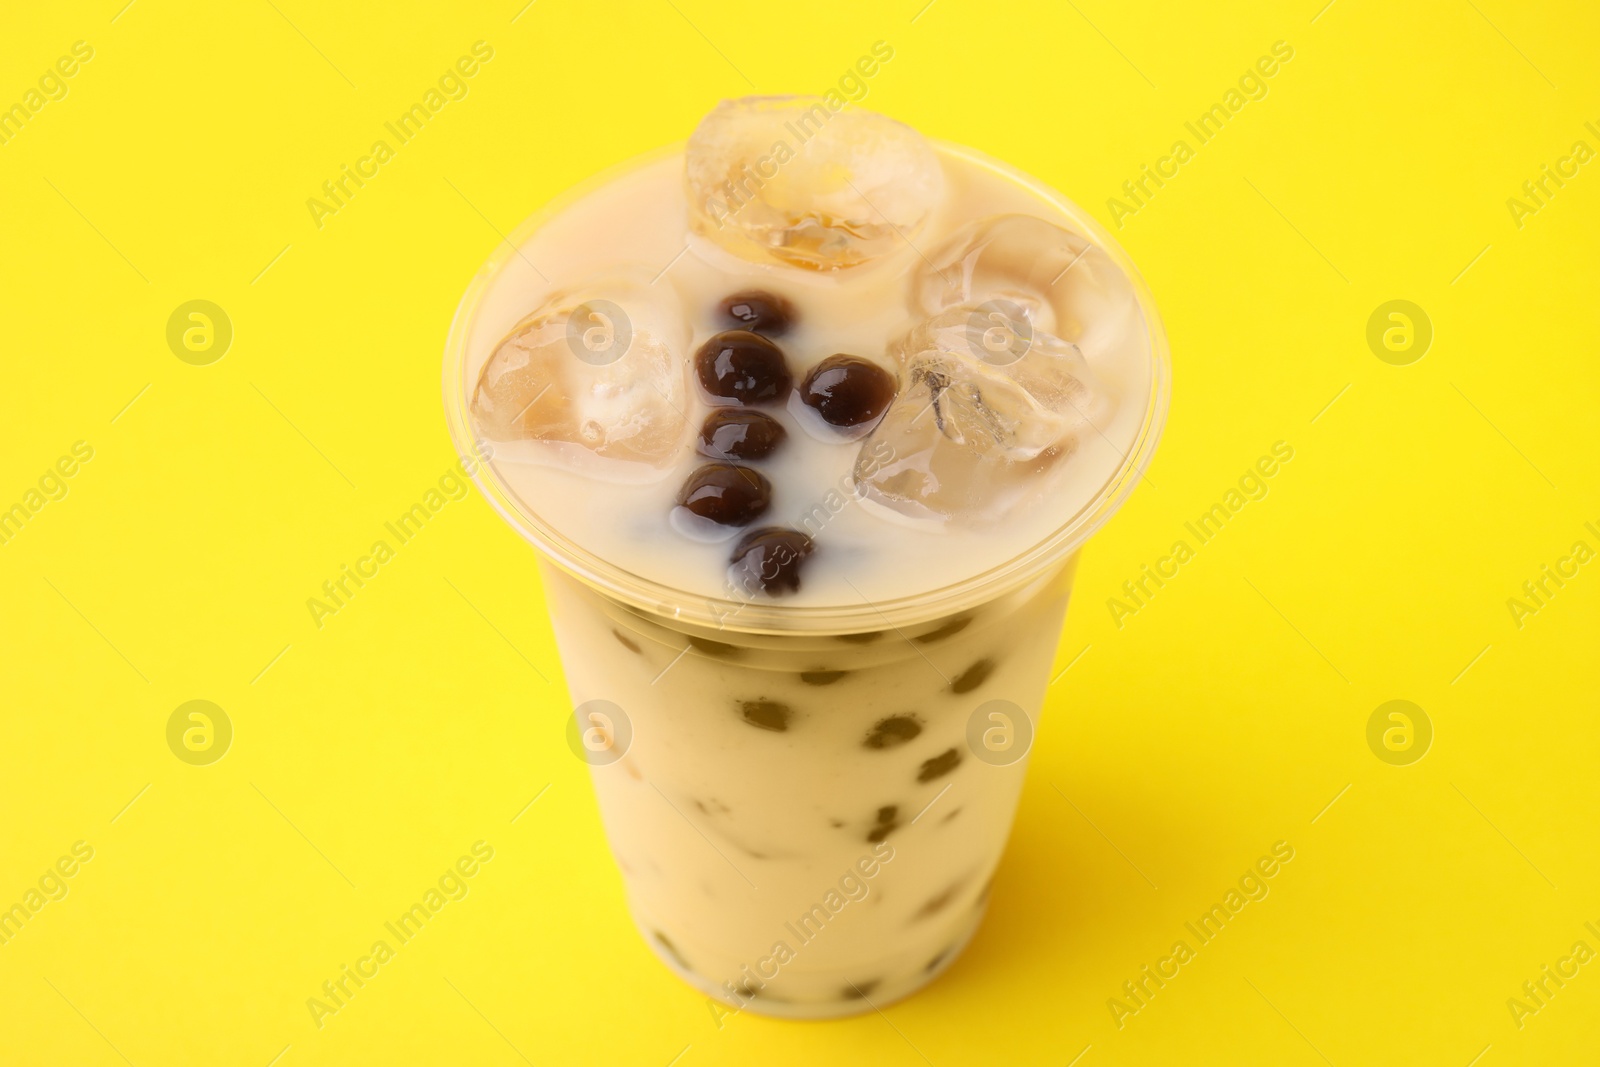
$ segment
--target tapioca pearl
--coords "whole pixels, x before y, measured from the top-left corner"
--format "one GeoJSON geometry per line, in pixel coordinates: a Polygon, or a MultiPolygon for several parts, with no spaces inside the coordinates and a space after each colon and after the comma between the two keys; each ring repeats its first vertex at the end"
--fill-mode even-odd
{"type": "Polygon", "coordinates": [[[788,705],[775,701],[760,699],[761,700],[742,701],[740,705],[743,720],[753,726],[766,730],[781,732],[787,731],[792,715],[792,710],[788,705]]]}
{"type": "Polygon", "coordinates": [[[946,824],[953,821],[964,809],[963,807],[957,807],[946,815],[944,817],[940,822],[946,824]]]}
{"type": "Polygon", "coordinates": [[[704,419],[697,441],[697,451],[714,459],[748,461],[764,458],[776,450],[787,438],[784,426],[765,413],[749,409],[717,408],[704,419]]]}
{"type": "Polygon", "coordinates": [[[785,297],[764,290],[751,289],[733,293],[718,304],[721,317],[729,326],[774,337],[783,335],[794,323],[797,318],[793,306],[785,297]]]}
{"type": "Polygon", "coordinates": [[[931,973],[938,969],[951,955],[953,951],[953,946],[941,951],[928,962],[924,968],[924,973],[931,973]]]}
{"type": "Polygon", "coordinates": [[[922,762],[916,781],[924,783],[932,781],[951,772],[960,764],[962,758],[958,749],[952,748],[937,756],[922,762]]]}
{"type": "Polygon", "coordinates": [[[792,386],[792,377],[781,349],[771,341],[756,333],[744,330],[730,330],[715,335],[702,345],[695,357],[696,374],[705,393],[713,399],[750,405],[777,402],[788,394],[792,386]]]}
{"type": "Polygon", "coordinates": [[[848,984],[842,994],[842,999],[849,1000],[864,1000],[881,984],[881,980],[876,978],[848,984]]]}
{"type": "Polygon", "coordinates": [[[868,360],[845,354],[836,354],[823,360],[809,371],[800,385],[797,395],[800,401],[817,412],[829,426],[846,429],[868,426],[882,416],[896,395],[896,381],[889,372],[868,360]]]}
{"type": "Polygon", "coordinates": [[[749,468],[727,463],[710,463],[702,466],[690,474],[680,489],[676,501],[678,506],[699,517],[722,526],[746,526],[764,513],[771,504],[772,488],[765,476],[749,468]]]}
{"type": "Polygon", "coordinates": [[[843,678],[849,672],[841,670],[811,670],[800,672],[799,677],[806,684],[816,686],[825,686],[833,684],[843,678]]]}
{"type": "Polygon", "coordinates": [[[877,813],[876,820],[880,824],[894,821],[898,813],[898,805],[887,805],[879,808],[877,813]]]}
{"type": "Polygon", "coordinates": [[[916,643],[926,644],[936,642],[952,636],[966,628],[972,621],[972,616],[957,616],[947,621],[936,629],[912,638],[916,643]]]}
{"type": "Polygon", "coordinates": [[[912,922],[932,917],[949,905],[967,882],[967,878],[963,878],[928,900],[923,905],[912,917],[912,922]]]}
{"type": "Polygon", "coordinates": [[[798,531],[781,527],[764,527],[745,534],[736,544],[730,557],[729,576],[737,588],[752,593],[758,590],[774,597],[798,592],[801,584],[801,567],[814,551],[814,543],[810,537],[798,531]]]}
{"type": "Polygon", "coordinates": [[[685,635],[689,645],[696,650],[707,655],[728,658],[733,658],[739,655],[741,650],[733,645],[691,635],[685,635]]]}
{"type": "Polygon", "coordinates": [[[836,640],[847,643],[856,644],[866,644],[874,642],[883,636],[884,631],[870,631],[866,632],[843,634],[836,635],[836,640]]]}
{"type": "Polygon", "coordinates": [[[620,632],[619,630],[612,629],[612,633],[623,646],[636,654],[641,653],[641,647],[634,641],[620,632]]]}
{"type": "Polygon", "coordinates": [[[906,743],[921,734],[922,727],[915,715],[903,714],[888,717],[879,721],[869,730],[863,743],[866,748],[878,750],[893,748],[906,743]]]}
{"type": "Polygon", "coordinates": [[[983,658],[974,663],[955,678],[950,685],[951,692],[957,694],[967,693],[978,688],[989,678],[997,665],[992,658],[983,658]]]}
{"type": "Polygon", "coordinates": [[[659,930],[651,932],[653,937],[665,952],[678,966],[687,971],[692,971],[693,969],[673,942],[669,939],[659,930]]]}

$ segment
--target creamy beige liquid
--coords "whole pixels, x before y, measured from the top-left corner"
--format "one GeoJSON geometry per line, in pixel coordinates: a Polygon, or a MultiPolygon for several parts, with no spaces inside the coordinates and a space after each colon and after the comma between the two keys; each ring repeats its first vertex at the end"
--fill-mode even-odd
{"type": "MultiPolygon", "coordinates": [[[[944,618],[863,635],[750,634],[678,623],[668,605],[646,611],[624,605],[548,564],[542,569],[567,681],[588,745],[599,803],[637,924],[657,955],[726,1010],[816,1018],[867,1010],[913,991],[949,965],[978,925],[1012,820],[1070,589],[1074,555],[1015,592],[979,593],[944,618]],[[979,740],[1008,723],[1013,749],[979,740]]],[[[549,220],[492,279],[467,337],[466,381],[472,384],[499,341],[551,291],[625,264],[643,264],[684,305],[694,332],[690,351],[725,325],[713,317],[718,300],[741,289],[765,288],[794,302],[800,325],[779,339],[797,382],[811,364],[839,351],[894,365],[887,346],[914,322],[907,288],[924,251],[975,218],[1003,212],[1035,213],[1072,228],[1055,207],[994,171],[942,152],[949,197],[923,233],[884,261],[830,275],[745,263],[687,234],[681,156],[668,156],[617,178],[549,220]]],[[[987,571],[1044,539],[1087,504],[1124,461],[1145,416],[1152,377],[1142,317],[1085,354],[1111,399],[1106,419],[1055,469],[1039,505],[988,529],[907,524],[866,508],[849,492],[858,444],[815,438],[783,404],[766,407],[790,432],[778,455],[756,464],[776,487],[773,510],[759,522],[813,529],[818,546],[793,605],[850,605],[917,594],[987,571]],[[803,520],[831,492],[845,500],[817,529],[803,520]]],[[[704,461],[689,449],[652,482],[616,483],[567,470],[538,442],[496,442],[493,472],[528,510],[609,563],[695,596],[722,595],[729,544],[695,541],[673,528],[668,515],[683,475],[704,461]]],[[[689,420],[697,427],[708,407],[691,379],[689,420]]]]}
{"type": "Polygon", "coordinates": [[[585,729],[611,731],[616,743],[599,742],[592,774],[607,832],[640,930],[663,961],[727,1009],[815,1018],[863,1011],[916,990],[954,960],[981,919],[1023,781],[1026,741],[1042,704],[1070,587],[1071,563],[1014,595],[916,629],[914,634],[881,633],[865,643],[833,637],[756,637],[675,627],[622,608],[551,567],[543,572],[571,697],[585,729]],[[787,710],[781,730],[751,725],[742,708],[753,701],[787,710]],[[972,741],[975,717],[981,730],[1010,729],[998,742],[972,741]]]}
{"type": "MultiPolygon", "coordinates": [[[[744,262],[688,232],[681,156],[671,155],[608,183],[554,217],[527,241],[490,284],[467,341],[467,382],[475,382],[497,344],[551,292],[635,264],[681,304],[694,331],[686,359],[712,334],[728,327],[715,316],[719,300],[741,290],[759,287],[786,297],[798,308],[798,326],[777,340],[798,383],[808,368],[835,353],[855,354],[894,369],[890,346],[920,319],[909,299],[914,271],[946,237],[974,220],[1006,212],[1032,213],[1072,230],[1072,224],[1057,208],[1001,174],[942,153],[948,197],[924,231],[882,261],[830,274],[744,262]]],[[[774,456],[751,464],[768,476],[774,490],[771,510],[756,523],[792,526],[813,534],[818,550],[805,568],[800,593],[785,600],[797,606],[856,605],[910,596],[983,573],[1045,539],[1081,509],[1122,465],[1141,425],[1150,388],[1149,338],[1135,308],[1132,322],[1107,324],[1108,341],[1082,347],[1110,402],[1097,430],[1079,433],[1074,454],[1053,468],[1039,504],[996,524],[974,526],[917,524],[860,504],[851,491],[851,471],[862,443],[820,438],[782,403],[761,408],[785,425],[789,440],[774,456]]],[[[669,518],[683,477],[708,459],[694,452],[691,433],[680,458],[645,484],[598,481],[593,470],[574,472],[542,441],[495,442],[494,471],[511,492],[558,531],[602,558],[641,576],[696,595],[725,596],[729,541],[707,543],[682,535],[669,518]]],[[[697,429],[710,407],[691,378],[684,418],[697,429]]]]}

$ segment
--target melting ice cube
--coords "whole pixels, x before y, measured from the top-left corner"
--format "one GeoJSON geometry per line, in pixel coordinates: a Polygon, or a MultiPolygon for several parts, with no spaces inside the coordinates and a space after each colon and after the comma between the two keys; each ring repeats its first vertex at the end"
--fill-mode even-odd
{"type": "Polygon", "coordinates": [[[914,236],[942,195],[945,176],[930,144],[913,129],[883,116],[851,107],[833,111],[821,97],[753,97],[723,102],[701,122],[687,144],[686,171],[692,228],[740,257],[759,262],[776,262],[821,271],[842,269],[873,260],[914,236]]]}
{"type": "Polygon", "coordinates": [[[993,302],[983,307],[954,306],[913,330],[898,348],[905,386],[858,456],[854,479],[866,499],[913,518],[955,520],[975,525],[997,519],[1042,486],[1043,473],[1075,449],[1079,432],[1096,433],[1092,423],[1104,418],[1110,406],[1077,346],[1034,327],[1024,316],[1003,317],[993,302]]]}
{"type": "Polygon", "coordinates": [[[689,331],[671,291],[659,292],[644,282],[625,276],[600,280],[553,295],[501,342],[485,366],[472,400],[472,414],[482,432],[494,441],[532,440],[550,443],[569,462],[582,464],[591,456],[659,469],[681,452],[692,429],[686,418],[689,331]]]}
{"type": "Polygon", "coordinates": [[[1003,302],[1018,306],[1033,327],[1078,345],[1093,364],[1116,349],[1130,336],[1143,336],[1143,322],[1130,279],[1103,250],[1083,236],[1031,215],[1009,214],[986,218],[959,231],[920,265],[912,296],[922,314],[933,316],[953,306],[1003,302]]]}

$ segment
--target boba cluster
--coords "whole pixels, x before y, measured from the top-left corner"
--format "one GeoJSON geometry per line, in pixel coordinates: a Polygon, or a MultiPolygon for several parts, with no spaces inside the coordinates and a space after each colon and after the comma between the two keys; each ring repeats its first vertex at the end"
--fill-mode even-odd
{"type": "MultiPolygon", "coordinates": [[[[769,292],[751,289],[726,296],[718,306],[719,319],[726,328],[709,338],[694,355],[694,373],[704,394],[714,406],[698,431],[697,452],[711,460],[691,472],[680,489],[675,504],[698,518],[721,527],[748,528],[769,510],[774,487],[754,464],[775,454],[785,445],[787,431],[777,419],[758,408],[784,404],[793,392],[828,425],[853,434],[880,419],[896,395],[897,383],[890,373],[867,359],[840,353],[820,361],[797,385],[778,340],[795,324],[795,310],[787,299],[769,292]]],[[[730,557],[731,578],[742,588],[775,596],[799,592],[802,567],[816,549],[811,536],[789,527],[770,525],[751,528],[736,541],[730,557]]]]}

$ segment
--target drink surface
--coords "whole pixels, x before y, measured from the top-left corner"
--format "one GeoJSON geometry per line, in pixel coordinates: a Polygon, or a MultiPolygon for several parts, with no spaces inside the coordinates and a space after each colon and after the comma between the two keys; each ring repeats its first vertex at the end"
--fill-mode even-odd
{"type": "MultiPolygon", "coordinates": [[[[858,606],[910,597],[983,574],[1039,544],[1085,509],[1125,466],[1145,425],[1153,383],[1150,332],[1131,283],[1058,205],[1004,171],[954,149],[931,152],[940,172],[940,193],[915,235],[897,232],[873,261],[830,272],[748,260],[697,231],[681,153],[667,154],[636,167],[567,204],[525,239],[488,283],[465,337],[464,384],[479,383],[505,339],[554,293],[624,294],[618,301],[633,345],[660,339],[667,362],[623,374],[633,395],[594,412],[597,424],[628,417],[626,403],[646,405],[661,435],[647,463],[616,449],[610,457],[576,444],[509,434],[476,408],[478,434],[493,441],[492,474],[520,509],[612,566],[693,597],[740,599],[729,577],[730,551],[752,527],[778,526],[805,534],[815,546],[783,604],[808,607],[858,606]],[[760,518],[743,526],[718,526],[678,507],[687,478],[714,459],[695,447],[705,417],[731,401],[709,395],[695,373],[695,355],[712,337],[734,325],[721,307],[728,296],[754,290],[780,297],[792,307],[792,326],[774,338],[796,389],[822,361],[844,353],[884,368],[898,383],[896,406],[866,436],[827,425],[793,393],[751,406],[782,427],[782,442],[769,456],[736,464],[760,473],[767,502],[760,518]],[[973,348],[956,356],[989,374],[1008,375],[1038,359],[1056,330],[1070,343],[1072,426],[1042,451],[1026,439],[1036,428],[1002,410],[985,444],[1026,461],[975,466],[966,487],[945,468],[923,477],[924,428],[951,419],[960,434],[962,413],[945,410],[917,391],[914,333],[947,288],[969,297],[948,318],[943,345],[973,348]],[[1056,255],[1062,265],[1053,278],[984,279],[991,266],[963,248],[988,219],[1017,215],[1048,221],[1079,244],[1006,249],[1019,276],[1056,255]],[[862,475],[883,479],[903,465],[923,489],[965,495],[929,508],[861,492],[862,475]],[[1031,344],[1035,350],[1013,365],[1014,350],[1031,344]]],[[[587,317],[570,334],[580,342],[612,340],[618,324],[607,314],[587,317]]],[[[978,422],[990,418],[979,399],[978,422]]]]}

